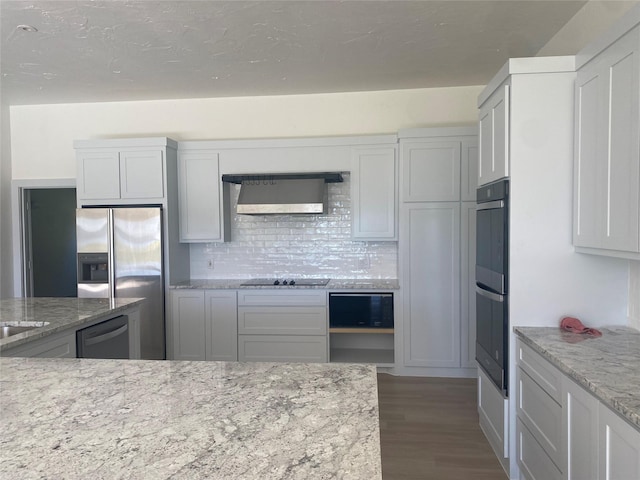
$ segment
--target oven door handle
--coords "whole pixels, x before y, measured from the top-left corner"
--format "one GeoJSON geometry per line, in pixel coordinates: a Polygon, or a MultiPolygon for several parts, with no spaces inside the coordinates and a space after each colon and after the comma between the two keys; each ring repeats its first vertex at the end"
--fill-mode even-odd
{"type": "Polygon", "coordinates": [[[495,201],[483,203],[477,205],[476,210],[479,211],[493,209],[497,209],[504,208],[505,204],[503,200],[497,200],[499,201],[495,201]]]}
{"type": "Polygon", "coordinates": [[[502,295],[488,291],[483,289],[477,285],[476,286],[476,293],[491,300],[499,302],[504,302],[504,295],[502,295]]]}

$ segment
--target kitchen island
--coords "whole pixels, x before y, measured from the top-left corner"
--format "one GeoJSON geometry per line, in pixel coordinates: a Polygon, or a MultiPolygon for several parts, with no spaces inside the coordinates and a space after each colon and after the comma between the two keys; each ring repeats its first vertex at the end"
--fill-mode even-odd
{"type": "Polygon", "coordinates": [[[9,353],[11,349],[67,332],[74,333],[77,329],[125,314],[130,316],[130,320],[138,314],[140,306],[145,300],[138,298],[125,298],[103,299],[66,297],[62,298],[36,297],[27,298],[9,298],[0,300],[0,325],[9,324],[17,326],[39,325],[37,327],[18,334],[0,338],[0,354],[9,353]]]}
{"type": "Polygon", "coordinates": [[[40,479],[167,479],[381,479],[376,367],[365,365],[293,364],[67,359],[22,359],[1,358],[0,363],[0,410],[4,414],[0,426],[0,458],[3,478],[40,479]]]}

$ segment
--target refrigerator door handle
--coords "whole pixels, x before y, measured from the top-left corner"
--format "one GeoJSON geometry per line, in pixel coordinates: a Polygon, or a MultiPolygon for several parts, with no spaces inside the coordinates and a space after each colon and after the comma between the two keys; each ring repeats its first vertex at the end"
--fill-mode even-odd
{"type": "Polygon", "coordinates": [[[114,230],[114,214],[113,209],[110,208],[108,211],[108,221],[109,243],[108,247],[109,249],[108,260],[109,283],[109,296],[112,301],[115,297],[115,261],[114,257],[115,253],[114,230]]]}
{"type": "Polygon", "coordinates": [[[476,293],[491,300],[499,302],[504,302],[504,296],[502,295],[487,291],[476,285],[476,293]]]}

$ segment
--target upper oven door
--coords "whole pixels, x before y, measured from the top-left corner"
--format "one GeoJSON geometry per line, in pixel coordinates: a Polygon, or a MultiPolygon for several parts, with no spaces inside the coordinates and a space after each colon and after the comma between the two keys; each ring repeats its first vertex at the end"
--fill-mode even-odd
{"type": "Polygon", "coordinates": [[[507,294],[508,258],[508,192],[507,179],[482,187],[478,191],[476,244],[476,283],[485,288],[500,294],[507,294]]]}

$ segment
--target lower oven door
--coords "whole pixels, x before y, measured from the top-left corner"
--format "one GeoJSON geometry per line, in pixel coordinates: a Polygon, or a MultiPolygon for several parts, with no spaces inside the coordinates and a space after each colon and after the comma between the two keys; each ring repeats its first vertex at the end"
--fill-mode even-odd
{"type": "Polygon", "coordinates": [[[508,295],[501,295],[476,286],[476,360],[497,387],[502,391],[504,396],[508,396],[508,295]]]}

